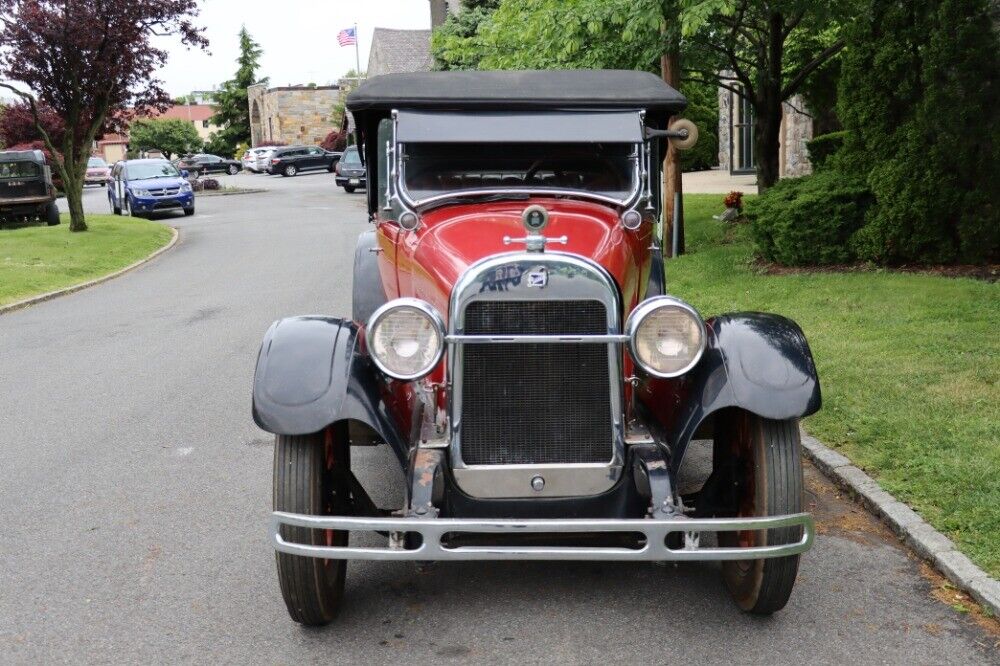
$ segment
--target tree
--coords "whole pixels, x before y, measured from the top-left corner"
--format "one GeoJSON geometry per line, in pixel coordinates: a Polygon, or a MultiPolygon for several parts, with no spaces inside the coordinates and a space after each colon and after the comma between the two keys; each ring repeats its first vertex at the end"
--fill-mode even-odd
{"type": "Polygon", "coordinates": [[[168,157],[196,152],[202,148],[203,143],[195,127],[189,122],[179,119],[140,119],[133,122],[129,130],[129,143],[131,147],[140,150],[158,149],[168,157]]]}
{"type": "Polygon", "coordinates": [[[222,128],[212,136],[210,145],[213,151],[222,154],[233,155],[239,143],[250,143],[251,139],[249,102],[247,88],[258,83],[266,83],[267,79],[256,79],[256,73],[259,67],[259,59],[263,52],[258,43],[253,40],[244,25],[239,32],[240,54],[237,60],[238,68],[233,79],[226,81],[215,94],[216,112],[212,119],[212,123],[222,128]]]}
{"type": "MultiPolygon", "coordinates": [[[[0,141],[3,145],[11,146],[42,141],[42,136],[36,127],[34,114],[28,101],[21,100],[5,107],[0,114],[0,141]]],[[[63,121],[53,109],[41,103],[38,107],[38,114],[42,127],[56,145],[61,145],[64,137],[65,129],[63,121]]]]}
{"type": "Polygon", "coordinates": [[[863,174],[878,204],[866,216],[865,225],[851,241],[860,259],[887,263],[977,262],[995,260],[1000,250],[1000,94],[1000,58],[993,0],[942,0],[900,3],[888,0],[868,0],[863,15],[848,33],[849,47],[844,56],[838,112],[847,132],[843,149],[834,159],[840,172],[863,174]]]}
{"type": "Polygon", "coordinates": [[[0,83],[29,104],[43,142],[53,155],[61,154],[54,165],[63,181],[71,218],[70,231],[86,231],[82,199],[84,177],[93,142],[100,131],[121,130],[131,110],[140,114],[164,108],[170,100],[153,74],[166,61],[167,52],[152,45],[152,36],[178,36],[184,45],[206,48],[207,42],[192,22],[198,12],[195,0],[0,0],[0,78],[23,84],[0,83]],[[66,128],[59,149],[43,123],[40,106],[47,105],[60,117],[66,128]]]}

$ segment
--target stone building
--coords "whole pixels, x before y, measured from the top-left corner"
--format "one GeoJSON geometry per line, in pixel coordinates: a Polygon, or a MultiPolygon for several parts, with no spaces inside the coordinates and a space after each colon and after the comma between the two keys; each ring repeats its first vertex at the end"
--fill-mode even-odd
{"type": "MultiPolygon", "coordinates": [[[[718,92],[719,108],[719,167],[733,174],[749,174],[755,171],[755,161],[753,135],[753,112],[748,102],[729,90],[720,87],[718,92]]],[[[797,95],[782,104],[783,114],[780,130],[779,177],[795,177],[811,173],[812,169],[808,156],[806,144],[813,136],[813,119],[806,111],[802,97],[797,95]]]]}
{"type": "Polygon", "coordinates": [[[251,141],[253,146],[264,145],[274,142],[289,144],[319,144],[334,127],[331,114],[340,96],[340,86],[301,86],[268,88],[264,85],[258,84],[248,88],[251,124],[251,141]]]}
{"type": "Polygon", "coordinates": [[[405,30],[382,28],[375,28],[369,54],[367,76],[372,77],[392,73],[423,71],[429,71],[433,63],[430,46],[431,30],[405,30]]]}

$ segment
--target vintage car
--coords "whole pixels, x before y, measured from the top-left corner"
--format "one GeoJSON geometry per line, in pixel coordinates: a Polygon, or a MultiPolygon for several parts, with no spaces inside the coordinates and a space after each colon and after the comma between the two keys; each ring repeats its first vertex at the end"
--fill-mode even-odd
{"type": "Polygon", "coordinates": [[[52,178],[51,169],[42,150],[17,150],[0,152],[0,222],[23,222],[37,220],[45,221],[48,226],[60,225],[60,214],[56,203],[57,195],[52,178]]]}
{"type": "Polygon", "coordinates": [[[668,293],[661,239],[661,163],[669,142],[683,149],[697,138],[689,121],[668,122],[684,110],[686,99],[652,74],[622,71],[550,71],[546,72],[436,72],[387,75],[370,79],[347,97],[369,174],[368,213],[374,228],[359,237],[354,266],[352,315],[283,318],[268,329],[257,360],[252,399],[255,423],[276,436],[271,536],[283,598],[294,621],[312,625],[329,622],[344,602],[345,560],[515,560],[720,561],[724,580],[739,608],[766,615],[784,607],[795,580],[800,555],[812,545],[815,525],[804,507],[798,419],[820,409],[820,389],[811,352],[798,325],[778,315],[739,311],[703,319],[695,307],[668,293]],[[387,445],[405,474],[405,500],[401,507],[379,508],[351,470],[352,447],[387,445]],[[694,439],[711,451],[711,471],[698,491],[680,494],[677,474],[694,439]]]}

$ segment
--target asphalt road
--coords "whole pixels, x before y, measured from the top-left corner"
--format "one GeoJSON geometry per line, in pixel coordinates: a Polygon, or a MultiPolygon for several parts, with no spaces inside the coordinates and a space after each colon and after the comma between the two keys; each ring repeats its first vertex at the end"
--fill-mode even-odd
{"type": "MultiPolygon", "coordinates": [[[[271,188],[267,193],[199,199],[197,216],[164,218],[182,231],[179,245],[150,264],[105,284],[0,317],[0,663],[554,663],[776,663],[999,664],[994,635],[934,598],[916,560],[855,505],[845,501],[810,468],[809,489],[822,534],[804,560],[790,606],[771,618],[750,617],[736,610],[727,598],[714,563],[671,566],[588,563],[467,563],[440,565],[422,574],[406,563],[351,563],[348,568],[348,605],[337,623],[325,629],[303,629],[287,619],[265,530],[271,499],[272,442],[250,419],[249,391],[259,340],[273,319],[298,313],[349,313],[353,240],[366,226],[362,195],[346,195],[326,173],[289,179],[245,175],[223,180],[271,188]]],[[[384,506],[400,501],[399,474],[385,451],[361,449],[355,457],[359,476],[384,506]]],[[[86,193],[88,209],[107,211],[102,190],[86,193]]]]}

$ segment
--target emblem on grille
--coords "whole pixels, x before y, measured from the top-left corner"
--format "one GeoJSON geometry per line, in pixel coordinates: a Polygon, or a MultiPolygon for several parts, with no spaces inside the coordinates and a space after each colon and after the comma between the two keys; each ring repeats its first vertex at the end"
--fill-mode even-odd
{"type": "Polygon", "coordinates": [[[527,272],[527,287],[535,287],[542,288],[547,285],[547,272],[543,267],[527,272]]]}

